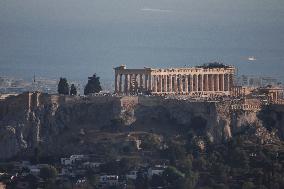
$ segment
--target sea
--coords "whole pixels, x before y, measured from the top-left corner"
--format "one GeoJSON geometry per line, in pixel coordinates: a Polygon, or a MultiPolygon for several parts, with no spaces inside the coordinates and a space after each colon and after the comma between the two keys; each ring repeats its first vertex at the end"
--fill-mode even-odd
{"type": "MultiPolygon", "coordinates": [[[[140,68],[149,67],[156,68],[189,67],[211,62],[218,62],[236,66],[238,75],[244,74],[248,75],[271,76],[284,82],[284,27],[283,22],[280,18],[283,13],[282,9],[278,9],[275,17],[272,9],[262,15],[256,10],[257,15],[246,9],[246,16],[241,16],[242,12],[238,13],[232,13],[232,17],[226,18],[223,13],[210,19],[210,14],[199,19],[198,16],[207,13],[200,13],[193,19],[187,14],[176,16],[173,20],[171,15],[175,11],[155,9],[138,9],[139,17],[135,19],[122,18],[118,19],[101,19],[93,22],[89,21],[85,23],[77,21],[47,21],[42,18],[35,21],[29,17],[12,21],[13,14],[6,9],[7,14],[11,14],[8,22],[2,17],[0,28],[0,76],[4,76],[22,78],[26,80],[32,80],[34,76],[56,79],[61,77],[86,83],[88,77],[96,73],[102,81],[109,82],[113,81],[115,67],[123,64],[130,68],[140,68]],[[254,57],[253,61],[248,59],[254,57]],[[148,16],[145,20],[143,16],[148,16]],[[257,19],[259,15],[263,16],[257,19]]],[[[226,12],[227,16],[232,12],[226,12]]],[[[223,7],[222,12],[227,10],[223,7]]]]}

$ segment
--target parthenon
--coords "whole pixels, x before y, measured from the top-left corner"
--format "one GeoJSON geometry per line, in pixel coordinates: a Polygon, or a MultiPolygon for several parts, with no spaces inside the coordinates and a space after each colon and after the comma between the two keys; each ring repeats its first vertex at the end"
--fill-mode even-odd
{"type": "Polygon", "coordinates": [[[157,69],[148,68],[140,69],[126,69],[126,66],[124,65],[114,68],[115,72],[115,93],[120,94],[131,94],[139,92],[143,93],[156,94],[171,94],[194,95],[230,95],[233,86],[233,82],[235,71],[235,66],[229,66],[217,63],[216,63],[206,65],[188,68],[179,68],[157,69]]]}

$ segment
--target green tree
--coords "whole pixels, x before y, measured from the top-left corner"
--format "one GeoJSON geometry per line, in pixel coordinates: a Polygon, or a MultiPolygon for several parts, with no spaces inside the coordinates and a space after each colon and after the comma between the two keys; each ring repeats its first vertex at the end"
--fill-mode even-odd
{"type": "Polygon", "coordinates": [[[86,86],[85,85],[84,94],[87,95],[91,93],[97,93],[103,90],[102,89],[100,82],[100,77],[97,77],[95,73],[93,76],[88,78],[88,82],[86,86]]]}
{"type": "Polygon", "coordinates": [[[232,159],[231,161],[235,167],[246,169],[250,168],[249,167],[249,158],[246,152],[241,148],[238,147],[234,149],[231,154],[231,159],[232,159]]]}
{"type": "Polygon", "coordinates": [[[109,161],[105,163],[100,166],[100,172],[103,172],[109,174],[118,174],[119,170],[119,165],[117,161],[116,160],[113,160],[109,161]]]}
{"type": "Polygon", "coordinates": [[[146,136],[142,139],[142,142],[140,146],[143,150],[157,150],[159,147],[159,142],[155,136],[151,134],[150,134],[146,136]]]}
{"type": "Polygon", "coordinates": [[[45,166],[41,168],[40,171],[40,177],[44,179],[45,180],[55,180],[56,177],[58,173],[55,167],[53,166],[45,166]]]}
{"type": "Polygon", "coordinates": [[[178,166],[178,169],[182,171],[183,173],[188,174],[189,174],[192,168],[192,163],[191,159],[187,158],[188,159],[181,160],[178,166]]]}
{"type": "Polygon", "coordinates": [[[135,181],[135,188],[138,189],[148,189],[149,187],[148,179],[147,174],[146,176],[143,172],[139,171],[137,174],[137,177],[135,181]]]}
{"type": "Polygon", "coordinates": [[[61,94],[68,95],[69,93],[69,85],[66,78],[60,78],[60,80],[58,84],[58,93],[61,94]]]}
{"type": "Polygon", "coordinates": [[[188,189],[195,188],[195,185],[196,187],[198,181],[199,175],[197,172],[189,171],[186,176],[185,181],[186,185],[188,189]]]}
{"type": "Polygon", "coordinates": [[[73,96],[77,95],[77,89],[74,84],[72,84],[70,90],[70,95],[75,95],[73,96]]]}
{"type": "Polygon", "coordinates": [[[186,151],[183,145],[182,145],[178,143],[176,143],[172,141],[170,141],[168,145],[168,148],[163,151],[162,154],[163,158],[165,158],[169,159],[172,164],[174,164],[177,160],[181,160],[185,158],[186,156],[186,151]]]}
{"type": "Polygon", "coordinates": [[[251,189],[255,188],[255,185],[251,182],[244,182],[242,186],[242,189],[251,189]]]}
{"type": "Polygon", "coordinates": [[[208,163],[205,158],[201,157],[200,157],[196,159],[194,159],[192,163],[193,163],[193,170],[199,171],[203,171],[206,170],[207,166],[208,166],[207,163],[208,163]]]}
{"type": "Polygon", "coordinates": [[[119,174],[125,174],[131,170],[131,168],[135,167],[137,164],[136,160],[132,158],[133,159],[127,158],[122,158],[119,162],[118,166],[119,170],[119,174]]]}
{"type": "MultiPolygon", "coordinates": [[[[178,185],[177,184],[181,182],[182,179],[183,181],[184,175],[183,173],[182,173],[174,167],[171,166],[167,168],[163,173],[163,177],[167,182],[169,186],[172,186],[172,188],[178,188],[174,186],[178,185]]],[[[179,188],[181,187],[177,187],[179,188]]]]}
{"type": "Polygon", "coordinates": [[[150,183],[152,188],[158,188],[158,187],[162,188],[166,185],[166,181],[164,179],[161,175],[154,174],[152,177],[151,181],[150,183]]]}
{"type": "Polygon", "coordinates": [[[92,188],[97,188],[99,183],[99,176],[95,174],[95,172],[93,170],[89,169],[88,171],[87,169],[86,176],[86,177],[90,186],[94,187],[92,188]]]}

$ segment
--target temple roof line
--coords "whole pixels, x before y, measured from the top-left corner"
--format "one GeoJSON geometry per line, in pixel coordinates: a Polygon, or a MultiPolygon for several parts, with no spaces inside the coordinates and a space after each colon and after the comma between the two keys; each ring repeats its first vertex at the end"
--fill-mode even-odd
{"type": "Polygon", "coordinates": [[[168,68],[155,68],[145,67],[141,69],[130,69],[126,68],[126,65],[122,65],[114,68],[116,70],[134,70],[138,71],[139,70],[144,71],[142,70],[157,71],[170,71],[187,70],[221,70],[235,70],[235,67],[231,65],[226,65],[217,63],[214,63],[210,64],[205,64],[200,66],[188,67],[168,68]]]}

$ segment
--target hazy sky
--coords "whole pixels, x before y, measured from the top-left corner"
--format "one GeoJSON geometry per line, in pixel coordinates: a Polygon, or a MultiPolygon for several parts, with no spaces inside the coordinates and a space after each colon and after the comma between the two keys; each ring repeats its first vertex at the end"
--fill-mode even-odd
{"type": "Polygon", "coordinates": [[[129,67],[137,68],[146,66],[157,67],[180,67],[185,65],[192,66],[211,61],[221,61],[227,64],[233,64],[238,67],[240,73],[273,75],[284,80],[284,0],[278,0],[0,0],[0,75],[14,75],[27,78],[31,78],[34,72],[38,75],[54,77],[64,76],[74,79],[84,79],[89,75],[96,72],[104,79],[112,78],[112,68],[121,64],[125,64],[129,67]],[[258,61],[251,62],[247,61],[247,56],[255,56],[258,61]]]}

